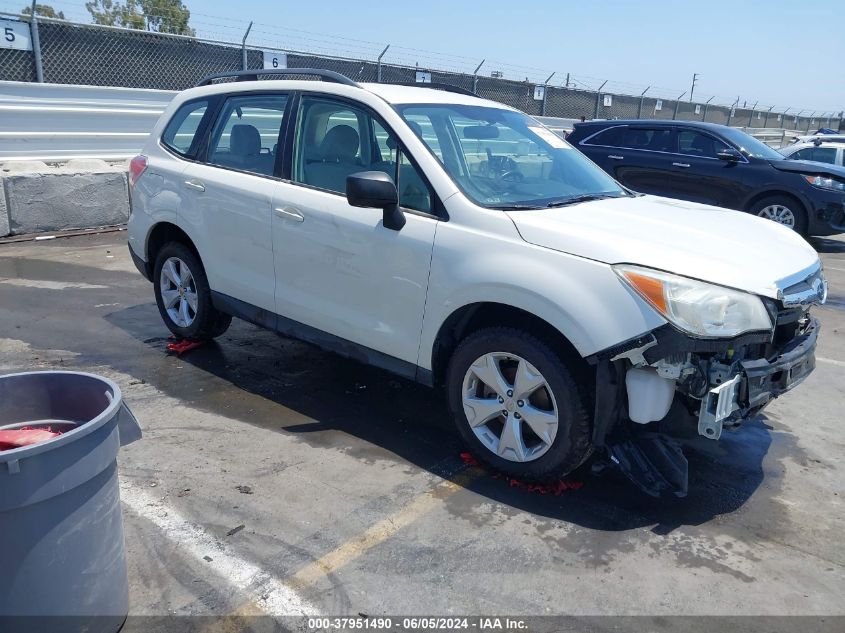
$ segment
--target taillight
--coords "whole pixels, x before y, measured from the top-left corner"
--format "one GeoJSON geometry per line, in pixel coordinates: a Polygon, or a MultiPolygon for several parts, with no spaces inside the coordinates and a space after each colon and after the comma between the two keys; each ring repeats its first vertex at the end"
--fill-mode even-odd
{"type": "Polygon", "coordinates": [[[128,182],[131,189],[133,187],[147,167],[147,157],[143,155],[138,155],[130,161],[129,167],[128,182]]]}

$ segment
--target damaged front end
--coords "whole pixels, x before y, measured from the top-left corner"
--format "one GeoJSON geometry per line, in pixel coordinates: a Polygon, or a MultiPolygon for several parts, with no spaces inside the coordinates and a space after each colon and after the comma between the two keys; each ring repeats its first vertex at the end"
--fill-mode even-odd
{"type": "Polygon", "coordinates": [[[735,428],[758,413],[772,400],[801,383],[815,368],[815,350],[820,323],[808,312],[811,305],[825,303],[827,286],[820,269],[803,281],[780,292],[778,300],[761,298],[772,324],[771,330],[750,332],[729,338],[705,338],[694,336],[670,324],[593,357],[597,379],[594,444],[604,448],[607,459],[644,491],[653,496],[669,493],[685,497],[687,490],[687,462],[675,437],[696,434],[717,441],[725,429],[735,428]]]}

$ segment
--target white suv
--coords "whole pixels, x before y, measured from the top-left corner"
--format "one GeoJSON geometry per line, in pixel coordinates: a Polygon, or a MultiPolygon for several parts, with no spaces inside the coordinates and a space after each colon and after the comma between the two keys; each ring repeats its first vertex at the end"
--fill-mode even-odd
{"type": "Polygon", "coordinates": [[[630,192],[538,121],[516,110],[454,89],[356,83],[334,72],[301,70],[261,72],[261,76],[318,76],[323,80],[287,79],[258,80],[254,71],[213,77],[178,95],[160,118],[142,154],[131,162],[130,250],[138,268],[153,284],[160,312],[168,328],[179,337],[205,339],[221,335],[235,316],[432,386],[444,386],[459,432],[476,456],[506,473],[527,480],[547,480],[572,471],[597,450],[651,494],[685,491],[686,463],[676,444],[644,429],[671,418],[713,440],[801,381],[813,368],[818,325],[807,308],[826,299],[826,286],[817,254],[801,237],[784,227],[743,213],[630,192]]]}

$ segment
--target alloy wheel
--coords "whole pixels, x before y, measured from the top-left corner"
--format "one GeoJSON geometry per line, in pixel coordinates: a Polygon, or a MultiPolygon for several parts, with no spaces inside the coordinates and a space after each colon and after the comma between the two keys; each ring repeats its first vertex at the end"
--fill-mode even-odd
{"type": "Polygon", "coordinates": [[[503,459],[515,462],[529,462],[539,458],[548,451],[555,439],[559,426],[558,411],[551,388],[541,373],[531,364],[519,356],[503,352],[491,352],[480,357],[467,369],[462,386],[462,405],[467,420],[473,432],[486,448],[503,459]]]}
{"type": "Polygon", "coordinates": [[[189,327],[196,318],[198,307],[198,295],[193,275],[185,262],[175,256],[167,259],[161,269],[160,284],[161,298],[168,316],[175,325],[182,328],[189,327]]]}
{"type": "Polygon", "coordinates": [[[795,229],[796,219],[794,212],[786,206],[779,204],[772,204],[763,208],[758,212],[758,216],[770,220],[774,221],[790,228],[795,229]]]}

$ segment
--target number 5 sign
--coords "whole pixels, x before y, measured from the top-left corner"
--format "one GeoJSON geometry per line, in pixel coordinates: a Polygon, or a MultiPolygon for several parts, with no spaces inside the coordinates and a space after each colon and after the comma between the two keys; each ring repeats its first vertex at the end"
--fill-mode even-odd
{"type": "Polygon", "coordinates": [[[32,50],[30,35],[29,25],[24,22],[5,20],[0,19],[0,48],[22,50],[32,50]]]}
{"type": "Polygon", "coordinates": [[[287,58],[286,54],[265,51],[263,54],[264,69],[283,69],[287,68],[287,58]]]}

